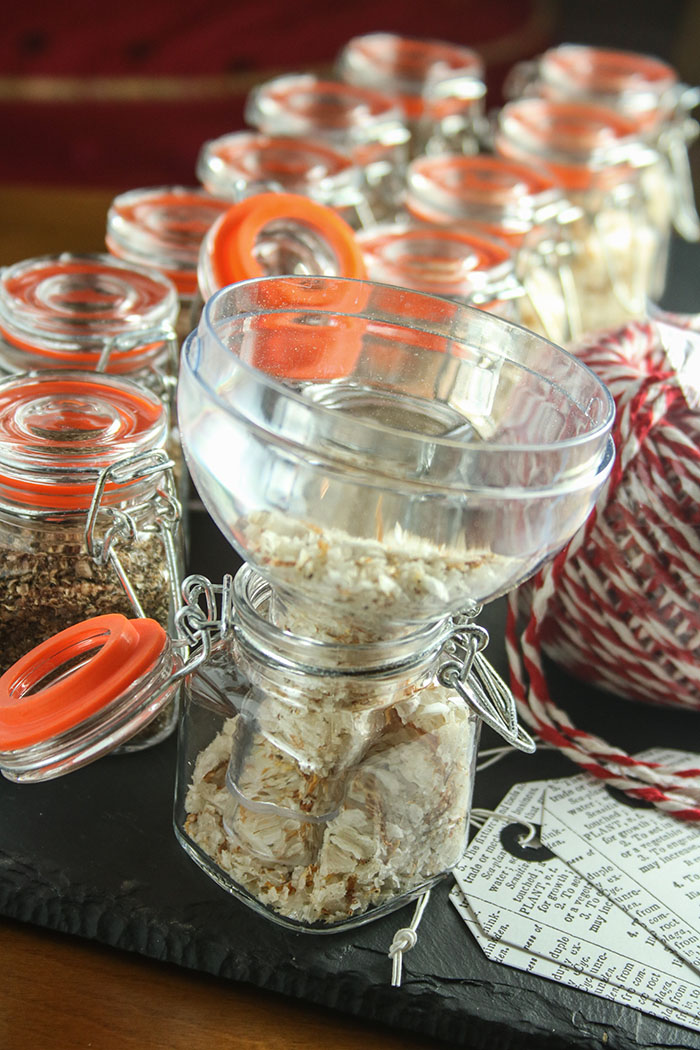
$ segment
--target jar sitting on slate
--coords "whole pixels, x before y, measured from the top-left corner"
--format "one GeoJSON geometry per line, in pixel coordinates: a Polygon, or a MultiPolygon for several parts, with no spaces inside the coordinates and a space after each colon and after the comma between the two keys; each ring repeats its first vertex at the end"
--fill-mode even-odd
{"type": "MultiPolygon", "coordinates": [[[[10,377],[0,381],[0,666],[3,671],[36,645],[73,624],[99,614],[117,613],[149,617],[171,630],[182,570],[179,504],[174,495],[171,462],[165,450],[168,416],[162,401],[153,394],[119,377],[69,371],[51,371],[10,377]]],[[[173,704],[151,725],[126,745],[130,750],[148,746],[171,733],[177,718],[173,704]]]]}

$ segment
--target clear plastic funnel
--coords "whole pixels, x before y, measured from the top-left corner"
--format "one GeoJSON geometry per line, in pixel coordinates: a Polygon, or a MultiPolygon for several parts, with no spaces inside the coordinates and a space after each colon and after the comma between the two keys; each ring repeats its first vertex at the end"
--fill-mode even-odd
{"type": "Polygon", "coordinates": [[[318,619],[324,615],[367,628],[435,619],[496,597],[520,583],[569,540],[587,516],[612,465],[613,402],[604,384],[578,359],[539,336],[478,309],[396,287],[329,277],[273,277],[227,286],[211,298],[183,350],[179,391],[179,419],[187,462],[202,500],[229,541],[272,585],[285,603],[318,619]]]}

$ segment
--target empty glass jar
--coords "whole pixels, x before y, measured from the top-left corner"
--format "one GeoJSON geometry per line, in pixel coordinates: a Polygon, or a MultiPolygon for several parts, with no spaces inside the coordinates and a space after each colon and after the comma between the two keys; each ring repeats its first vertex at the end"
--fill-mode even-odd
{"type": "Polygon", "coordinates": [[[354,37],[342,48],[336,63],[339,76],[349,84],[379,92],[399,108],[410,134],[409,147],[411,158],[420,155],[433,136],[439,138],[449,134],[451,147],[476,132],[476,120],[482,112],[484,66],[481,57],[474,51],[464,46],[439,41],[407,37],[392,33],[380,32],[354,37]],[[457,126],[450,129],[449,116],[458,117],[457,126]]]}
{"type": "Polygon", "coordinates": [[[179,296],[179,312],[176,332],[180,343],[192,328],[192,304],[197,292],[197,266],[202,238],[211,225],[229,207],[227,203],[196,187],[172,186],[134,189],[119,195],[111,203],[107,217],[106,244],[111,253],[126,263],[155,268],[173,283],[179,296]]]}
{"type": "Polygon", "coordinates": [[[366,196],[363,189],[364,173],[348,156],[327,143],[306,138],[284,137],[246,131],[240,131],[206,142],[200,151],[197,164],[198,177],[209,191],[232,202],[237,202],[249,196],[271,191],[300,194],[333,209],[354,228],[360,228],[370,220],[366,196]]]}
{"type": "Polygon", "coordinates": [[[520,320],[520,305],[524,292],[515,275],[514,252],[507,243],[465,224],[452,228],[415,223],[380,225],[358,236],[369,279],[446,297],[475,306],[514,321],[520,320]]]}

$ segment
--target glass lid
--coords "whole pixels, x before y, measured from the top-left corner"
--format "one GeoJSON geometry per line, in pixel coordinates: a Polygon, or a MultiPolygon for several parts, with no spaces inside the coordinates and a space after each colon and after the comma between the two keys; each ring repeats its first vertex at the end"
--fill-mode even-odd
{"type": "Polygon", "coordinates": [[[4,269],[0,275],[0,334],[11,344],[49,367],[75,367],[96,368],[106,347],[110,347],[108,371],[126,371],[145,366],[162,354],[164,341],[172,338],[179,307],[176,289],[170,280],[157,271],[125,262],[107,254],[81,255],[64,253],[25,260],[4,269]]]}
{"type": "MultiPolygon", "coordinates": [[[[0,381],[0,498],[40,507],[88,507],[99,471],[125,457],[161,448],[167,435],[167,410],[159,397],[131,382],[110,376],[67,371],[22,374],[0,381]]],[[[108,486],[116,494],[119,486],[108,486]]]]}

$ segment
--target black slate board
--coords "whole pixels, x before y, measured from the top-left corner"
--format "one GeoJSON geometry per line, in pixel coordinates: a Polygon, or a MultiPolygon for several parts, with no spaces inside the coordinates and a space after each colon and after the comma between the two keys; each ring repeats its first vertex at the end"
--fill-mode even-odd
{"type": "MultiPolygon", "coordinates": [[[[395,930],[411,921],[412,906],[356,930],[327,937],[286,932],[232,899],[193,864],[178,845],[171,827],[176,744],[174,738],[147,752],[104,759],[83,770],[46,785],[14,785],[0,778],[0,914],[288,995],[475,1050],[646,1050],[650,1048],[700,1048],[699,1034],[486,960],[448,900],[450,879],[434,890],[421,925],[417,946],[405,956],[402,988],[390,987],[391,965],[386,954],[395,930]]],[[[693,747],[698,739],[698,714],[630,704],[587,687],[549,666],[551,694],[577,724],[632,752],[651,746],[693,747]]],[[[494,807],[514,782],[573,775],[578,769],[557,753],[544,751],[533,757],[513,754],[477,776],[474,805],[494,807]]],[[[216,582],[239,563],[204,511],[191,514],[192,552],[189,571],[202,572],[216,582]]],[[[700,248],[676,243],[672,254],[669,309],[698,309],[693,265],[700,257],[700,248]]],[[[503,675],[506,671],[503,637],[504,602],[486,608],[480,621],[492,632],[488,657],[503,675]]],[[[486,732],[483,745],[497,742],[486,732]]]]}
{"type": "MultiPolygon", "coordinates": [[[[327,936],[300,935],[283,930],[232,899],[193,864],[178,845],[171,827],[176,743],[174,738],[145,753],[105,758],[76,773],[44,785],[14,785],[0,778],[0,912],[7,916],[296,997],[476,1050],[586,1048],[700,1047],[700,1035],[486,960],[448,901],[449,879],[435,889],[421,926],[417,946],[405,956],[403,987],[391,989],[388,950],[395,930],[410,921],[412,906],[351,932],[327,936]]],[[[593,728],[608,740],[633,750],[653,745],[683,746],[696,737],[697,715],[634,706],[586,688],[552,667],[550,674],[552,691],[581,728],[593,728]]],[[[534,757],[512,755],[478,775],[474,804],[495,806],[513,782],[573,774],[577,770],[559,754],[545,751],[534,757]]],[[[193,512],[191,569],[207,573],[214,581],[237,566],[234,556],[205,513],[193,512]]],[[[503,601],[486,608],[482,621],[491,632],[490,660],[504,674],[503,601]]]]}

